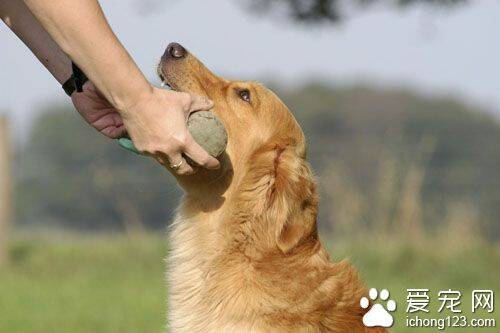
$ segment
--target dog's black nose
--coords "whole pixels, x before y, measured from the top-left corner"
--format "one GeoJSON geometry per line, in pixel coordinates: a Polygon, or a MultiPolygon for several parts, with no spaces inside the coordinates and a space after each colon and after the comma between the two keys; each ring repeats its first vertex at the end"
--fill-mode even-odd
{"type": "Polygon", "coordinates": [[[164,56],[164,57],[168,58],[169,57],[176,59],[180,59],[185,57],[187,53],[186,49],[181,45],[179,43],[173,42],[168,45],[165,51],[164,56]]]}

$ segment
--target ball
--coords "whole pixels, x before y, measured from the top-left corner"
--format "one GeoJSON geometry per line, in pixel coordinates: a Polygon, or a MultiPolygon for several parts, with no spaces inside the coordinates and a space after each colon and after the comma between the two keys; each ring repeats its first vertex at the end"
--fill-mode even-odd
{"type": "Polygon", "coordinates": [[[190,133],[196,142],[213,157],[219,157],[226,149],[228,137],[226,129],[219,119],[210,111],[199,111],[190,115],[188,119],[187,126],[190,133]]]}

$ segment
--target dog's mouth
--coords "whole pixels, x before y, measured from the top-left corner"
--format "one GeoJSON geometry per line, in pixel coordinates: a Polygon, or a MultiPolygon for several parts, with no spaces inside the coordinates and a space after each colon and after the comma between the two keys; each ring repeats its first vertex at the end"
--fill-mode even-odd
{"type": "Polygon", "coordinates": [[[167,90],[180,91],[176,85],[170,80],[169,79],[168,75],[165,74],[164,68],[166,64],[164,63],[163,59],[161,59],[158,64],[156,68],[156,72],[158,77],[160,81],[160,87],[167,90]]]}
{"type": "Polygon", "coordinates": [[[160,76],[161,84],[160,86],[163,88],[167,89],[168,90],[174,90],[170,84],[166,82],[166,80],[162,77],[164,76],[160,76]]]}
{"type": "Polygon", "coordinates": [[[175,90],[172,85],[167,79],[162,70],[162,66],[161,62],[159,63],[157,67],[157,73],[161,83],[160,84],[161,88],[163,88],[169,90],[175,90]]]}

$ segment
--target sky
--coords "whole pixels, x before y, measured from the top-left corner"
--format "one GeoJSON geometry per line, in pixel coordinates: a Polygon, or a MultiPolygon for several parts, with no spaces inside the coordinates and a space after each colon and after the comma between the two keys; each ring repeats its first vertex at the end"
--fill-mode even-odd
{"type": "MultiPolygon", "coordinates": [[[[296,86],[315,78],[336,84],[350,84],[358,82],[367,82],[384,87],[410,87],[426,94],[451,94],[470,104],[477,105],[500,117],[500,0],[477,0],[465,7],[448,11],[427,7],[402,10],[379,8],[354,13],[340,25],[309,29],[272,16],[255,15],[237,1],[225,0],[202,1],[192,0],[160,1],[146,13],[141,9],[139,0],[109,0],[100,2],[113,29],[148,78],[157,84],[154,67],[169,42],[179,41],[217,73],[230,78],[259,80],[268,79],[289,86],[296,86]]],[[[30,125],[43,106],[52,101],[69,102],[59,85],[26,48],[4,25],[0,25],[0,111],[10,116],[16,137],[21,140],[28,135],[30,125]]]]}

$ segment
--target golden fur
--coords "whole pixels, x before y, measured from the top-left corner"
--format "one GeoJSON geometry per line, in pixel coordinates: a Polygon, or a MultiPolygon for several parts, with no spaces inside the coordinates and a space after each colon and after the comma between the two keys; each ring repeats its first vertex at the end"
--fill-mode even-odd
{"type": "Polygon", "coordinates": [[[382,329],[366,329],[362,323],[363,310],[359,305],[359,300],[365,293],[365,288],[354,268],[345,261],[333,264],[318,237],[316,224],[318,197],[314,176],[306,159],[306,142],[302,130],[288,109],[273,92],[256,83],[229,81],[218,77],[207,70],[192,54],[180,59],[163,59],[159,66],[159,73],[173,89],[207,96],[215,102],[214,112],[228,129],[229,143],[219,171],[200,170],[192,176],[175,176],[186,192],[171,228],[168,262],[169,299],[168,319],[171,332],[386,332],[382,329]],[[250,102],[243,100],[241,96],[246,89],[250,94],[250,102]]]}

